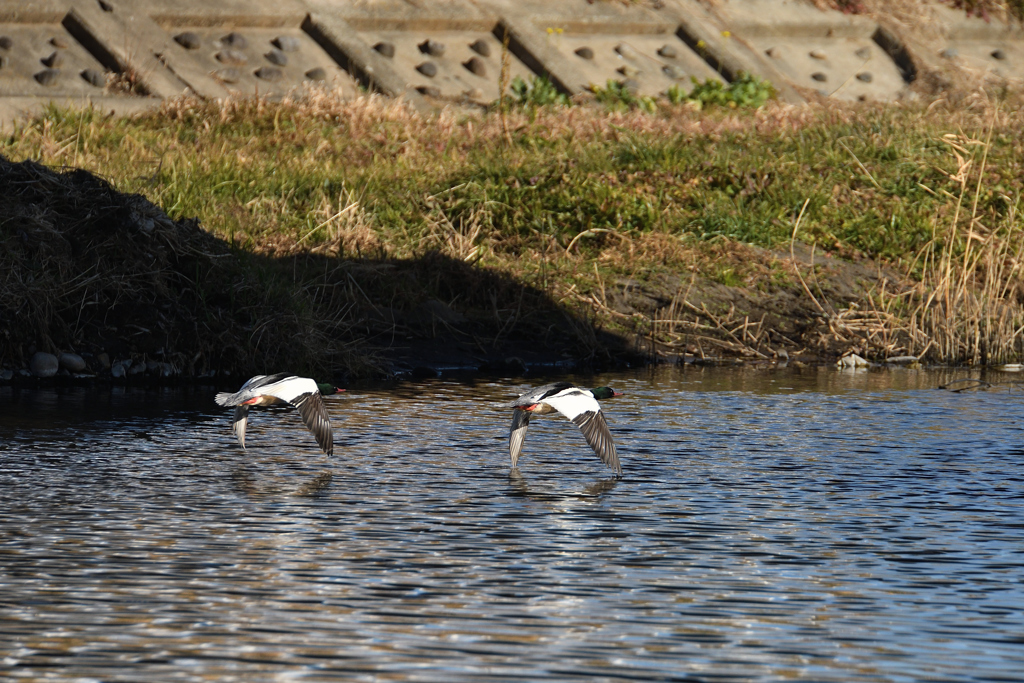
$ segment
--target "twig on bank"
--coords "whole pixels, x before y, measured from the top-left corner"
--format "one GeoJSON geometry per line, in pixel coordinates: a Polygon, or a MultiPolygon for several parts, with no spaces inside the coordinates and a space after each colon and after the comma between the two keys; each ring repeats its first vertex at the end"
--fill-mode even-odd
{"type": "Polygon", "coordinates": [[[612,229],[596,228],[590,228],[577,234],[570,242],[565,251],[567,255],[570,253],[573,247],[579,239],[585,236],[590,236],[601,233],[610,233],[624,240],[629,239],[612,229]]]}

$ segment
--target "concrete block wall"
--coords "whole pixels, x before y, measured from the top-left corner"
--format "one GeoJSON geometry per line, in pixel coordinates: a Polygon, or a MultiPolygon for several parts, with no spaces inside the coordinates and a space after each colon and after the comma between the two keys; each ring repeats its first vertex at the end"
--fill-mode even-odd
{"type": "Polygon", "coordinates": [[[975,19],[937,3],[927,4],[932,22],[927,31],[902,30],[871,18],[818,10],[805,0],[652,0],[643,4],[603,0],[235,0],[0,0],[0,121],[8,122],[49,102],[93,105],[115,111],[134,111],[186,92],[210,99],[254,95],[280,97],[308,83],[324,83],[350,96],[367,89],[406,99],[424,110],[444,103],[486,104],[498,98],[504,45],[508,45],[506,79],[544,74],[565,93],[578,94],[616,79],[639,94],[660,97],[673,85],[689,90],[693,78],[732,80],[745,71],[772,81],[785,101],[795,102],[818,98],[894,101],[913,97],[920,73],[955,68],[981,79],[1024,80],[1024,35],[1018,27],[975,19]]]}

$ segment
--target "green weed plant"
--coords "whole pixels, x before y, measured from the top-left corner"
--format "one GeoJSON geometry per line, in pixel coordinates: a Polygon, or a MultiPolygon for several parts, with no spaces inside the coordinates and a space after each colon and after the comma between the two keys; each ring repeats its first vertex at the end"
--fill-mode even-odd
{"type": "Polygon", "coordinates": [[[551,106],[571,106],[572,102],[567,94],[562,92],[544,75],[532,77],[528,82],[517,75],[510,84],[511,97],[514,104],[521,107],[532,108],[551,106]]]}
{"type": "Polygon", "coordinates": [[[693,86],[689,92],[677,84],[670,87],[665,95],[672,104],[695,103],[700,108],[711,106],[718,106],[732,108],[759,108],[775,96],[775,90],[770,82],[742,72],[738,78],[727,85],[716,79],[708,79],[702,82],[695,77],[691,77],[693,86]]]}
{"type": "Polygon", "coordinates": [[[650,113],[657,111],[657,103],[653,97],[636,94],[626,83],[612,79],[607,81],[606,87],[592,86],[592,90],[598,102],[603,104],[609,111],[624,111],[635,109],[650,113]]]}

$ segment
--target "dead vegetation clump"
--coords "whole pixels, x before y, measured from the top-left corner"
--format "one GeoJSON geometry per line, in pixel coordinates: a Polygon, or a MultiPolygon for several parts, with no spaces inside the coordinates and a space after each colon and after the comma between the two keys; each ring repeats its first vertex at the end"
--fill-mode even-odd
{"type": "Polygon", "coordinates": [[[992,131],[990,126],[986,140],[977,139],[961,134],[949,134],[943,137],[957,163],[956,171],[947,175],[959,185],[959,193],[948,197],[954,209],[943,231],[938,220],[932,241],[921,252],[923,279],[913,288],[909,313],[909,334],[923,345],[920,354],[930,353],[942,361],[975,364],[1004,363],[1024,357],[1024,217],[1020,216],[1021,197],[1000,194],[1001,211],[984,212],[979,201],[985,186],[987,157],[992,131]]]}
{"type": "Polygon", "coordinates": [[[1012,196],[989,189],[986,162],[999,109],[992,109],[985,141],[959,133],[941,137],[956,162],[954,170],[941,172],[957,186],[955,194],[943,188],[925,190],[946,200],[947,204],[936,211],[931,239],[921,248],[915,260],[898,273],[879,274],[874,286],[858,301],[835,307],[823,293],[812,268],[805,279],[793,250],[807,201],[795,223],[790,247],[793,271],[808,299],[815,305],[821,324],[817,332],[820,348],[840,348],[879,360],[896,357],[910,357],[946,364],[988,365],[1019,361],[1024,355],[1024,224],[1020,211],[1021,194],[1012,196]],[[982,194],[995,195],[994,206],[982,207],[982,194]]]}

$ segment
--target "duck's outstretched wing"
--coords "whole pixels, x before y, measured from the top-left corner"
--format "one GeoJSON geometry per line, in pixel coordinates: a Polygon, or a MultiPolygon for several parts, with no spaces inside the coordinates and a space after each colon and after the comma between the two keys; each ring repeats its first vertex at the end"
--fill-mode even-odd
{"type": "Polygon", "coordinates": [[[621,476],[621,467],[613,440],[599,403],[590,392],[575,387],[545,398],[544,402],[551,406],[570,420],[581,430],[587,442],[604,463],[615,470],[621,476]]]}
{"type": "Polygon", "coordinates": [[[511,458],[511,467],[514,469],[517,465],[517,461],[522,449],[529,423],[530,415],[528,411],[517,409],[513,411],[513,419],[510,431],[509,440],[509,450],[511,458]]]}
{"type": "Polygon", "coordinates": [[[329,417],[319,391],[314,385],[314,391],[301,394],[289,400],[298,410],[303,422],[313,434],[321,449],[328,455],[333,455],[333,433],[330,422],[329,417]]]}
{"type": "Polygon", "coordinates": [[[621,476],[622,471],[615,445],[602,411],[582,413],[571,420],[578,426],[590,446],[606,465],[614,469],[617,475],[621,476]]]}
{"type": "Polygon", "coordinates": [[[240,405],[235,408],[234,412],[232,429],[243,449],[245,449],[245,438],[247,423],[248,405],[240,405]]]}

